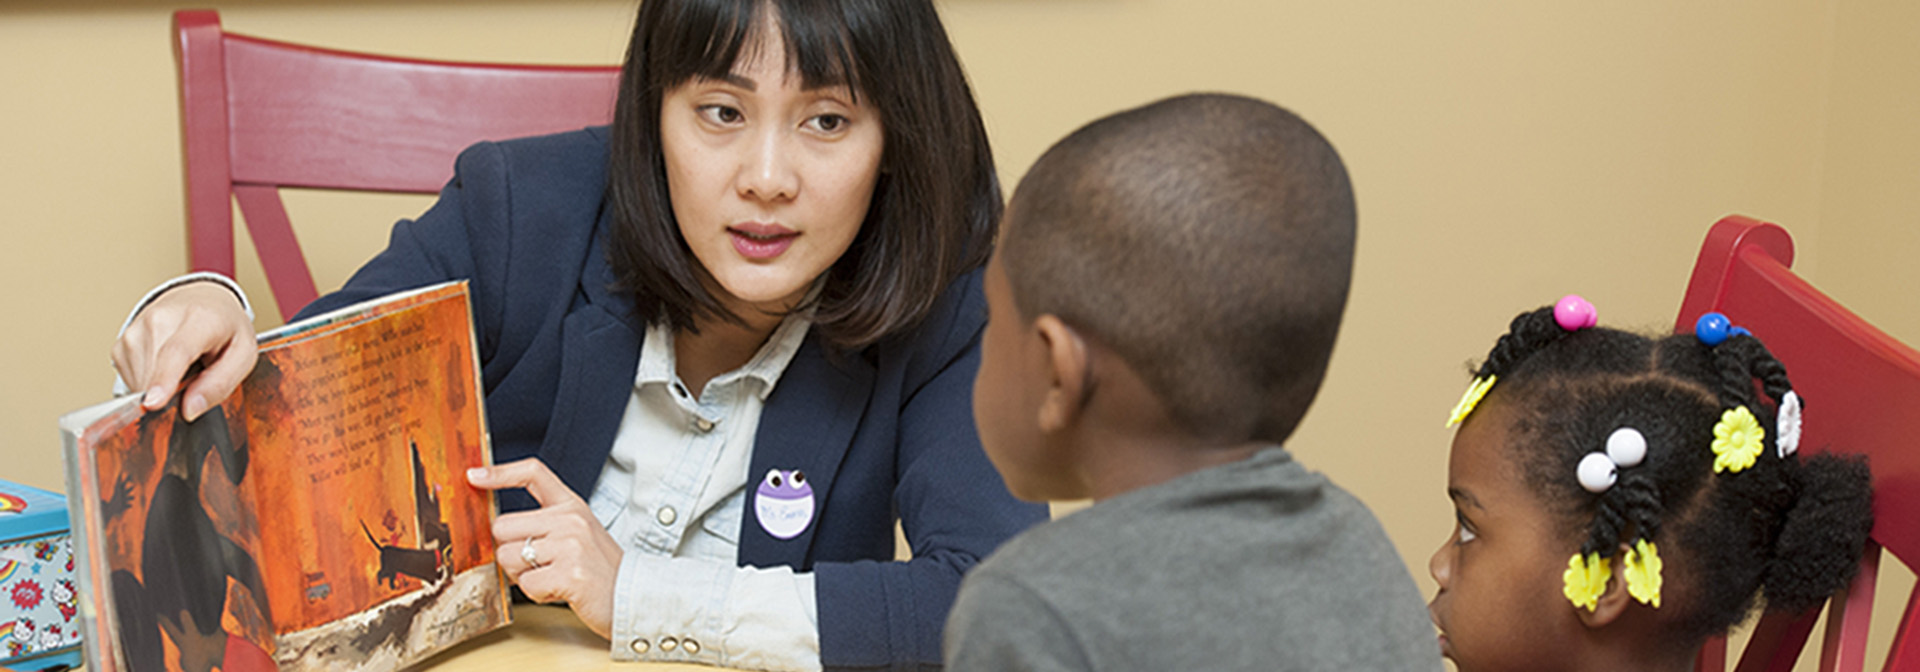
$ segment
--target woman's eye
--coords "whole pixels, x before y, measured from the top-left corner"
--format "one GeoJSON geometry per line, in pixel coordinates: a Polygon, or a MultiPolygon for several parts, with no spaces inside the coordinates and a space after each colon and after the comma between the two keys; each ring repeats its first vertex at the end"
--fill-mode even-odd
{"type": "Polygon", "coordinates": [[[812,118],[808,122],[817,130],[826,133],[836,133],[843,129],[850,121],[844,116],[835,114],[823,114],[812,118]]]}
{"type": "Polygon", "coordinates": [[[731,125],[739,122],[744,117],[738,109],[723,105],[705,105],[698,108],[699,113],[710,122],[723,125],[731,125]]]}

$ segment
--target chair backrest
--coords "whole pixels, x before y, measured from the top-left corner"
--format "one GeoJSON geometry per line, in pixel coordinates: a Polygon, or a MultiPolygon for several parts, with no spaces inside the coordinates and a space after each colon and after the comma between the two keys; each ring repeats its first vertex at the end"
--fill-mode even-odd
{"type": "MultiPolygon", "coordinates": [[[[1867,454],[1874,477],[1874,527],[1859,577],[1831,601],[1820,669],[1861,671],[1881,548],[1911,568],[1920,566],[1920,479],[1920,370],[1920,353],[1885,334],[1819,291],[1792,272],[1793,241],[1780,226],[1740,216],[1728,216],[1714,225],[1701,249],[1678,319],[1677,330],[1690,333],[1700,314],[1716,310],[1759,337],[1786,366],[1795,389],[1806,401],[1801,451],[1867,454]]],[[[1819,608],[1804,614],[1769,613],[1757,625],[1736,669],[1743,672],[1792,670],[1818,617],[1819,608]]],[[[1920,626],[1920,595],[1910,595],[1883,670],[1920,670],[1920,639],[1910,637],[1920,626]]],[[[1726,670],[1726,641],[1716,639],[1703,651],[1697,670],[1719,672],[1726,670]]]]}
{"type": "Polygon", "coordinates": [[[561,131],[609,123],[620,74],[617,66],[575,67],[424,61],[316,48],[224,32],[214,10],[187,10],[174,13],[186,172],[189,263],[191,269],[235,273],[232,203],[237,200],[282,315],[290,316],[318,295],[278,194],[281,186],[432,194],[448,181],[457,153],[474,142],[561,131]]]}

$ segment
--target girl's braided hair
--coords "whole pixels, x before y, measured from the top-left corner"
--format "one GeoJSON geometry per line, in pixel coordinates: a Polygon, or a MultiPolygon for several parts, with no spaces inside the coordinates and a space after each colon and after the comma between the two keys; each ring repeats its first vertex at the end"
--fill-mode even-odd
{"type": "Polygon", "coordinates": [[[1674,635],[1689,643],[1723,632],[1744,620],[1763,599],[1766,609],[1798,611],[1813,607],[1852,580],[1872,522],[1870,472],[1863,456],[1780,454],[1775,413],[1792,388],[1785,368],[1760,341],[1742,330],[1715,346],[1687,334],[1653,338],[1606,328],[1563,330],[1548,307],[1518,315],[1475,373],[1480,378],[1499,376],[1493,394],[1513,411],[1509,449],[1530,486],[1561,518],[1584,528],[1578,554],[1611,558],[1641,540],[1655,542],[1677,561],[1666,564],[1676,588],[1664,607],[1675,621],[1674,635]],[[1765,430],[1764,448],[1752,467],[1715,474],[1714,429],[1724,411],[1745,406],[1765,430]],[[1620,468],[1613,485],[1596,494],[1581,485],[1575,473],[1584,456],[1604,448],[1611,433],[1624,426],[1636,429],[1646,438],[1646,457],[1639,464],[1620,468]]]}

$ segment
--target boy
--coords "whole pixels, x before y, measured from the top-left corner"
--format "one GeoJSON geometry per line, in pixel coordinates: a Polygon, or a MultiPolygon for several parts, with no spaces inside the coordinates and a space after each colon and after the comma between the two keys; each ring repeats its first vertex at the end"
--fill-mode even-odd
{"type": "Polygon", "coordinates": [[[1308,407],[1323,377],[1348,292],[1353,254],[1355,208],[1346,172],[1333,148],[1302,119],[1262,101],[1223,95],[1193,95],[1166,100],[1091,123],[1051,148],[1024,178],[1011,203],[985,280],[990,314],[973,400],[986,452],[1017,497],[1030,500],[1095,499],[1091,509],[1020,534],[968,575],[948,622],[944,651],[949,670],[1439,670],[1438,648],[1411,577],[1370,512],[1351,495],[1297,464],[1281,446],[1308,407]]]}

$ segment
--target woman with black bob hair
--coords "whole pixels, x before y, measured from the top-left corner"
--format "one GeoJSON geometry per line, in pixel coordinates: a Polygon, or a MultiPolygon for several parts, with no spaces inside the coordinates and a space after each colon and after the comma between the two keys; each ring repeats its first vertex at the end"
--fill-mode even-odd
{"type": "MultiPolygon", "coordinates": [[[[1002,541],[1046,516],[1045,508],[1013,501],[979,447],[969,403],[984,319],[979,270],[990,251],[1001,202],[984,128],[961,68],[929,0],[645,0],[637,18],[611,127],[476,145],[458,158],[455,176],[425,215],[396,224],[388,248],[301,316],[444,280],[469,279],[496,466],[468,475],[475,486],[499,490],[504,514],[493,525],[502,568],[535,601],[567,604],[625,660],[678,660],[753,669],[915,668],[938,665],[943,621],[964,571],[1002,541]],[[893,561],[896,520],[914,549],[911,561],[893,561]]],[[[115,366],[151,409],[167,403],[191,361],[208,366],[184,387],[183,408],[194,417],[227,396],[254,364],[253,336],[244,297],[229,279],[199,273],[170,282],[142,302],[114,348],[115,366]]]]}

